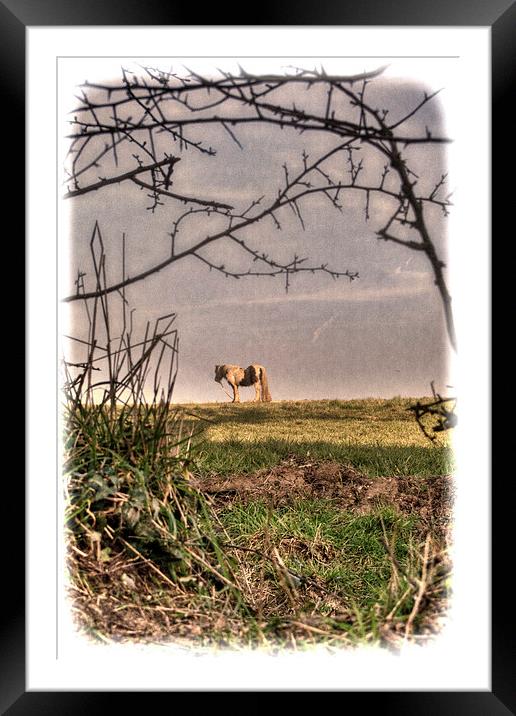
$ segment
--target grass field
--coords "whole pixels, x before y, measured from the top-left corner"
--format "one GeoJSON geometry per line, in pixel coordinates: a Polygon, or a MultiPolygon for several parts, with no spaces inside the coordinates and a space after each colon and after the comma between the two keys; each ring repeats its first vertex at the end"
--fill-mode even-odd
{"type": "Polygon", "coordinates": [[[71,507],[81,530],[76,530],[72,567],[75,607],[82,630],[102,640],[173,640],[196,646],[288,648],[305,649],[318,642],[333,647],[366,643],[395,645],[401,639],[429,639],[439,632],[439,621],[446,608],[451,566],[447,556],[450,503],[447,478],[454,471],[450,432],[441,434],[433,443],[424,436],[408,409],[416,399],[395,398],[388,400],[338,400],[232,404],[228,403],[177,406],[177,414],[171,414],[168,437],[147,448],[155,433],[152,418],[136,429],[138,444],[124,442],[127,429],[121,430],[116,442],[110,427],[108,445],[93,442],[95,471],[84,438],[73,442],[80,449],[74,459],[71,507]]]}
{"type": "Polygon", "coordinates": [[[200,417],[185,424],[186,431],[197,425],[205,430],[193,455],[196,470],[221,474],[252,471],[273,466],[292,453],[305,457],[335,460],[350,463],[365,474],[370,476],[415,474],[423,476],[450,473],[454,467],[449,433],[442,433],[433,444],[425,437],[408,409],[417,400],[409,398],[392,398],[343,401],[335,400],[307,401],[285,401],[274,403],[209,404],[183,406],[185,410],[200,417]]]}

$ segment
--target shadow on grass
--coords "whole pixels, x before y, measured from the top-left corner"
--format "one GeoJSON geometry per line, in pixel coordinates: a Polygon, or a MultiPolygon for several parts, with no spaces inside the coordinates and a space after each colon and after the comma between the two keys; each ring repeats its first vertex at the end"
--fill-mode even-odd
{"type": "Polygon", "coordinates": [[[256,403],[250,402],[246,403],[235,404],[231,403],[216,405],[216,407],[196,407],[192,408],[189,414],[198,418],[221,424],[240,422],[248,424],[256,424],[270,422],[272,417],[285,417],[285,414],[278,412],[276,407],[266,403],[256,403]]]}
{"type": "Polygon", "coordinates": [[[301,420],[305,421],[320,420],[348,420],[401,421],[414,422],[413,415],[408,409],[417,399],[390,399],[392,400],[320,401],[289,401],[273,403],[256,403],[252,401],[247,401],[237,404],[229,402],[211,405],[188,406],[187,414],[196,417],[221,424],[236,422],[248,424],[260,424],[280,420],[301,420]]]}
{"type": "Polygon", "coordinates": [[[331,460],[351,465],[366,476],[418,475],[423,476],[451,474],[454,468],[453,450],[449,447],[437,446],[431,444],[427,447],[415,446],[408,447],[365,445],[337,445],[333,443],[319,442],[294,443],[275,439],[259,442],[244,442],[236,440],[217,442],[201,441],[194,450],[192,455],[194,472],[198,474],[225,474],[248,473],[258,470],[271,468],[292,455],[307,460],[331,460]]]}

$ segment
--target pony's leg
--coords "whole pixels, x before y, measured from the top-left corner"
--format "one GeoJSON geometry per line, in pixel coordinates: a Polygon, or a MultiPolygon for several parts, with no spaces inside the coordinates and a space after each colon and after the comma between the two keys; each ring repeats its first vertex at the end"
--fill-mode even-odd
{"type": "Polygon", "coordinates": [[[231,385],[233,390],[233,401],[231,402],[235,402],[239,403],[240,401],[238,386],[235,382],[230,382],[231,385]]]}
{"type": "Polygon", "coordinates": [[[255,391],[255,397],[254,402],[260,402],[261,400],[260,380],[254,383],[255,391]]]}

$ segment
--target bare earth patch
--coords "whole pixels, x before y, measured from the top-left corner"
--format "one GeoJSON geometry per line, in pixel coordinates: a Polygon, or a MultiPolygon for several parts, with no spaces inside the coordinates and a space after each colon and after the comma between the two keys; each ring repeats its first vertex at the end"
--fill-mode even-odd
{"type": "Polygon", "coordinates": [[[401,476],[367,477],[351,466],[331,461],[304,461],[293,456],[274,468],[253,473],[224,476],[210,476],[195,479],[196,487],[219,503],[235,500],[246,502],[257,500],[263,501],[274,507],[292,504],[296,500],[307,498],[329,499],[343,509],[365,514],[381,505],[391,505],[404,514],[417,514],[422,525],[438,533],[445,531],[449,526],[451,515],[453,487],[451,476],[401,476]]]}

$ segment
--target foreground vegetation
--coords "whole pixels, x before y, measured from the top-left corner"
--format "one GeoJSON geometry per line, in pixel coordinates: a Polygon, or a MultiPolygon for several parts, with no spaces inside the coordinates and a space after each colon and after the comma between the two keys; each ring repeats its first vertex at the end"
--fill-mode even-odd
{"type": "MultiPolygon", "coordinates": [[[[144,407],[135,405],[116,410],[103,406],[74,409],[69,420],[67,475],[70,585],[79,629],[100,640],[171,640],[182,643],[223,647],[307,648],[312,644],[396,643],[401,639],[425,639],[435,632],[447,599],[450,567],[447,556],[447,536],[436,521],[394,501],[378,497],[357,509],[335,492],[330,495],[291,490],[288,480],[303,475],[313,481],[313,470],[324,465],[337,466],[327,481],[342,483],[342,494],[353,494],[389,474],[397,485],[401,476],[412,475],[411,493],[430,493],[431,477],[451,472],[449,437],[432,444],[423,436],[407,409],[411,401],[397,398],[392,400],[308,401],[260,404],[144,407]],[[261,493],[245,493],[259,484],[263,486],[261,493]]],[[[431,500],[424,509],[434,510],[431,500]]]]}
{"type": "MultiPolygon", "coordinates": [[[[434,630],[427,616],[414,607],[421,583],[422,562],[432,570],[431,580],[425,574],[425,598],[440,610],[447,590],[448,567],[442,553],[432,545],[432,553],[422,554],[416,516],[407,517],[388,507],[379,507],[368,514],[360,515],[341,510],[330,501],[300,500],[287,507],[271,510],[262,502],[252,502],[246,505],[235,504],[221,512],[220,517],[236,549],[251,550],[252,557],[246,561],[246,567],[256,601],[256,610],[269,634],[282,625],[284,635],[292,642],[316,635],[331,641],[352,644],[382,642],[395,643],[399,637],[411,636],[414,629],[419,639],[427,638],[434,630]]],[[[430,547],[430,540],[423,549],[430,547]]]]}

